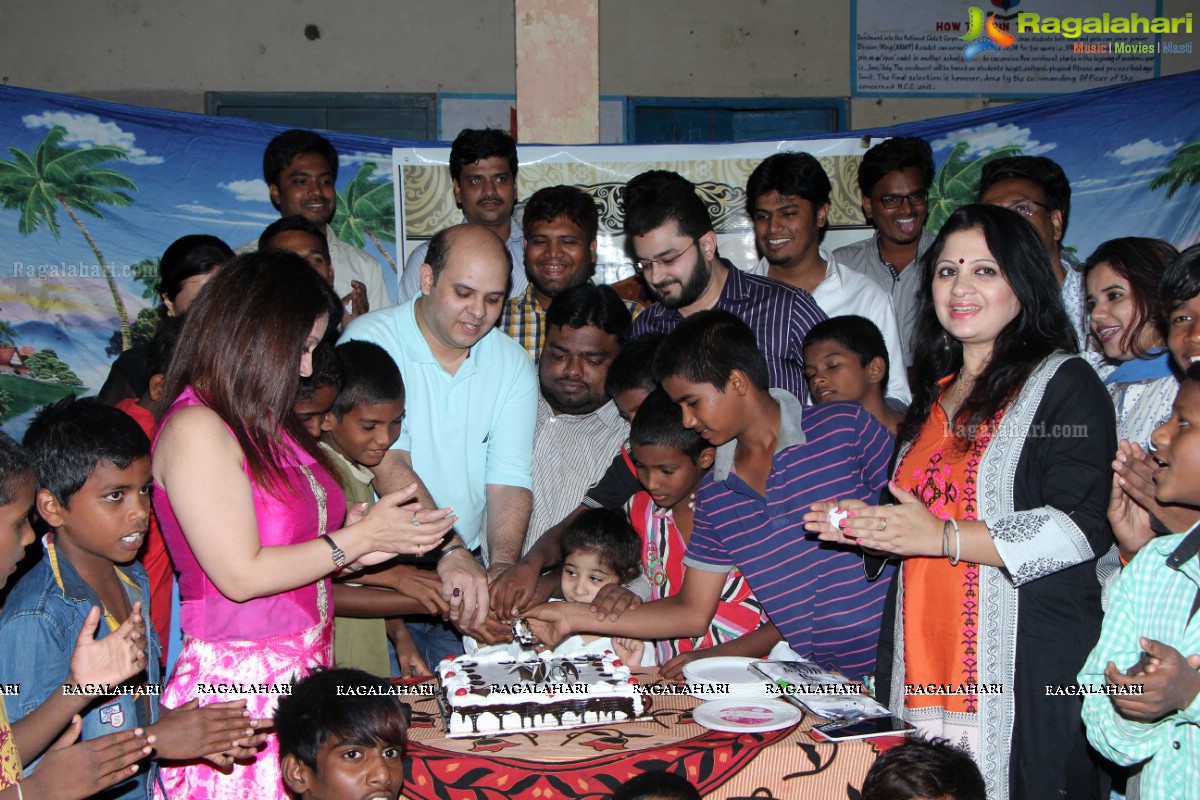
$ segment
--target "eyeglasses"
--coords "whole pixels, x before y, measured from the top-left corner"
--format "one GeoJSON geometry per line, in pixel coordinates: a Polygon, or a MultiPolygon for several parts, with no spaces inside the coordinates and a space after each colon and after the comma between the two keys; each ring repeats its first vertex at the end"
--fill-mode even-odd
{"type": "Polygon", "coordinates": [[[890,194],[885,194],[880,197],[880,204],[886,209],[895,209],[900,207],[906,199],[912,207],[923,206],[927,205],[928,195],[928,191],[915,191],[906,195],[890,194]]]}
{"type": "Polygon", "coordinates": [[[639,274],[655,269],[655,265],[666,267],[670,267],[680,259],[690,249],[698,244],[698,240],[694,240],[692,244],[672,256],[658,259],[652,259],[634,260],[633,267],[636,273],[639,274]]]}
{"type": "Polygon", "coordinates": [[[1050,207],[1043,203],[1029,199],[1024,199],[1009,204],[1005,207],[1027,217],[1031,217],[1035,215],[1038,207],[1049,211],[1050,207]]]}

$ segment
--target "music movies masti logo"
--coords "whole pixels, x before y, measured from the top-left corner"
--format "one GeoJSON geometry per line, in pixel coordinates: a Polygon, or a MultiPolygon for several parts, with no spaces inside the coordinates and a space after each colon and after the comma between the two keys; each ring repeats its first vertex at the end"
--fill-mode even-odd
{"type": "MultiPolygon", "coordinates": [[[[1008,48],[1016,41],[1016,37],[1002,28],[997,24],[995,11],[987,15],[979,8],[972,6],[969,10],[968,32],[959,38],[969,43],[963,48],[963,60],[969,63],[988,50],[1002,50],[1008,48]]],[[[992,0],[992,4],[1004,12],[1018,5],[1021,0],[992,0]]]]}

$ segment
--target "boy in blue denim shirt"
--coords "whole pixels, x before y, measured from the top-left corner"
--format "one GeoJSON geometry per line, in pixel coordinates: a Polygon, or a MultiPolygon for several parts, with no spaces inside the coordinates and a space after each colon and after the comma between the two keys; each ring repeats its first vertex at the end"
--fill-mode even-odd
{"type": "MultiPolygon", "coordinates": [[[[112,785],[122,782],[138,771],[137,763],[150,753],[153,740],[140,730],[117,733],[84,743],[71,744],[78,736],[83,722],[77,713],[85,708],[86,699],[57,693],[11,728],[0,696],[0,798],[42,797],[48,800],[83,800],[112,785]],[[22,760],[33,760],[58,737],[60,741],[48,752],[37,773],[25,779],[22,774],[22,760]]],[[[8,436],[0,431],[0,589],[5,585],[35,537],[30,522],[37,484],[27,454],[8,436]]],[[[99,643],[91,636],[99,620],[99,608],[92,609],[78,638],[69,668],[68,683],[83,681],[120,681],[142,669],[145,656],[141,643],[145,626],[136,610],[116,634],[99,643]]]]}
{"type": "MultiPolygon", "coordinates": [[[[121,687],[64,686],[77,637],[93,606],[100,606],[102,620],[96,636],[102,640],[148,603],[149,584],[145,569],[135,560],[148,528],[151,482],[149,441],[135,422],[125,414],[93,398],[81,400],[70,396],[41,410],[28,429],[23,443],[33,463],[38,485],[34,507],[53,531],[43,539],[44,558],[14,586],[0,618],[0,675],[19,686],[19,694],[9,698],[8,713],[13,722],[31,713],[54,693],[77,693],[94,698],[83,713],[83,741],[120,731],[142,728],[155,737],[154,747],[157,759],[181,760],[206,757],[220,765],[251,752],[259,739],[241,701],[198,708],[193,703],[160,716],[159,643],[152,627],[146,626],[146,669],[121,687]]],[[[140,800],[149,796],[155,771],[146,769],[96,797],[140,800]]]]}

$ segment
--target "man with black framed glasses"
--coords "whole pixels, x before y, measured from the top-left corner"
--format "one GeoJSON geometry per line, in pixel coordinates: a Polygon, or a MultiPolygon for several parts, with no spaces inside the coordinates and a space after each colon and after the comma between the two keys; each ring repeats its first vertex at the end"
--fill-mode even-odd
{"type": "Polygon", "coordinates": [[[1048,158],[1037,156],[1015,156],[993,160],[983,167],[978,198],[981,203],[1006,207],[1017,212],[1034,227],[1046,250],[1049,266],[1061,288],[1062,299],[1082,351],[1087,344],[1088,324],[1085,301],[1086,293],[1080,265],[1061,247],[1069,217],[1071,190],[1069,182],[1060,165],[1048,158]]]}
{"type": "Polygon", "coordinates": [[[788,391],[803,401],[807,396],[802,341],[810,328],[827,317],[807,291],[744,272],[717,253],[717,236],[707,209],[690,182],[674,172],[654,171],[631,178],[624,195],[626,248],[655,303],[640,313],[633,323],[632,338],[651,332],[669,333],[687,316],[711,308],[725,309],[742,319],[752,329],[767,360],[770,386],[788,391]]]}
{"type": "Polygon", "coordinates": [[[864,218],[875,227],[874,236],[834,250],[833,257],[840,263],[869,277],[890,294],[899,324],[905,367],[912,367],[912,338],[915,322],[916,296],[920,283],[920,268],[913,266],[934,239],[924,230],[928,215],[928,192],[934,177],[934,166],[930,144],[918,137],[895,137],[877,144],[865,153],[858,168],[858,181],[864,218]]]}
{"type": "MultiPolygon", "coordinates": [[[[887,291],[857,271],[846,269],[820,244],[830,206],[831,183],[819,161],[807,152],[783,152],[774,154],[760,163],[749,176],[746,188],[746,207],[754,228],[756,247],[762,259],[748,271],[810,292],[819,307],[830,317],[856,315],[866,318],[878,327],[886,344],[889,363],[899,365],[903,362],[902,340],[893,303],[887,291]]],[[[911,393],[904,369],[890,369],[884,395],[906,405],[911,401],[911,393]]]]}

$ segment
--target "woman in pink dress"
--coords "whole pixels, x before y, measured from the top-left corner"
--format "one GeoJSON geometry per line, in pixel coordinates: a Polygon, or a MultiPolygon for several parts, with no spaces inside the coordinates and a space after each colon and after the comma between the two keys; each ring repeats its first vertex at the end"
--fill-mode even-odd
{"type": "MultiPolygon", "coordinates": [[[[339,303],[327,285],[300,257],[275,250],[239,257],[210,281],[190,311],[165,382],[164,411],[154,448],[155,509],[179,577],[184,646],[163,694],[163,705],[175,707],[197,698],[203,703],[246,697],[251,718],[271,717],[278,695],[292,679],[320,666],[332,666],[332,609],[329,602],[329,578],[341,569],[381,562],[395,554],[418,554],[438,547],[455,520],[448,509],[420,510],[413,502],[415,485],[385,497],[367,513],[344,527],[345,499],[320,449],[292,412],[300,377],[311,373],[311,350],[320,342],[339,303]]],[[[272,735],[253,763],[240,763],[225,773],[205,763],[162,769],[165,796],[172,798],[286,798],[278,767],[277,745],[272,735]]]]}

